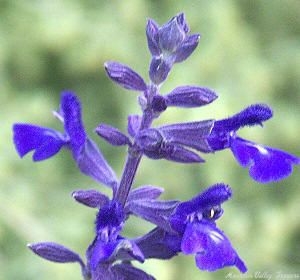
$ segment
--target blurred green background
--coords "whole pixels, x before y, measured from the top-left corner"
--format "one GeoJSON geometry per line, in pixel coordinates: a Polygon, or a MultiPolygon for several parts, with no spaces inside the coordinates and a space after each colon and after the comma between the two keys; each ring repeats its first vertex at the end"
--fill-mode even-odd
{"type": "MultiPolygon", "coordinates": [[[[30,1],[14,0],[0,0],[0,183],[0,279],[32,280],[36,279],[75,280],[81,279],[79,267],[75,264],[60,265],[45,261],[32,254],[26,247],[28,242],[51,241],[62,243],[78,252],[83,256],[86,248],[93,238],[93,226],[95,211],[74,202],[69,194],[76,189],[98,188],[108,193],[106,189],[78,172],[68,152],[64,151],[48,161],[33,164],[29,155],[20,161],[13,147],[11,127],[14,122],[29,122],[60,129],[59,123],[51,116],[51,110],[58,107],[61,89],[73,89],[82,100],[84,120],[88,131],[99,144],[108,160],[120,176],[126,153],[126,148],[113,148],[93,134],[93,130],[101,121],[125,130],[127,115],[139,112],[136,93],[127,91],[115,85],[107,78],[103,69],[103,63],[108,60],[115,60],[129,65],[147,79],[147,73],[150,56],[146,46],[145,31],[146,18],[153,18],[161,25],[179,12],[185,12],[193,34],[199,32],[202,36],[199,46],[191,58],[174,68],[162,89],[163,94],[179,85],[194,84],[210,87],[219,94],[219,99],[213,104],[204,108],[188,110],[182,109],[170,109],[154,124],[227,117],[250,104],[259,102],[271,104],[275,112],[274,118],[265,124],[264,130],[259,127],[241,130],[241,135],[255,141],[284,149],[299,155],[300,83],[300,1],[294,0],[250,1],[246,0],[234,1],[211,1],[191,0],[187,1],[139,0],[113,1],[77,0],[30,1]]],[[[164,199],[188,199],[205,187],[218,182],[226,182],[233,187],[235,197],[224,205],[225,213],[218,223],[249,267],[248,277],[254,278],[255,273],[262,272],[279,273],[300,273],[300,175],[298,166],[291,177],[278,183],[260,185],[249,178],[247,170],[240,168],[228,150],[212,155],[206,155],[207,162],[203,165],[182,165],[165,161],[143,160],[134,185],[151,184],[165,187],[164,199]]],[[[230,272],[236,277],[240,277],[236,268],[227,268],[214,274],[197,270],[193,256],[180,256],[169,261],[149,260],[142,266],[159,280],[196,279],[225,279],[230,272]]],[[[125,229],[127,236],[143,234],[152,226],[132,217],[125,229]]]]}

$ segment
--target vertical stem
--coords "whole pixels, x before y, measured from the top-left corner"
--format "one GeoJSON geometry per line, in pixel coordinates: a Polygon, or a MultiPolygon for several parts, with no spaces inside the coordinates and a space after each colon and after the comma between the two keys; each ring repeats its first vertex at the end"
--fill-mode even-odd
{"type": "Polygon", "coordinates": [[[129,150],[127,157],[120,184],[116,194],[115,199],[117,200],[124,206],[125,204],[131,187],[139,164],[142,156],[142,154],[138,153],[131,153],[129,150]]]}
{"type": "MultiPolygon", "coordinates": [[[[133,144],[133,146],[129,148],[127,157],[124,169],[122,175],[120,183],[114,199],[118,200],[121,205],[125,205],[131,187],[137,170],[139,164],[142,157],[142,153],[136,150],[136,149],[133,144]]],[[[149,112],[144,112],[141,124],[140,130],[150,127],[153,119],[152,118],[152,114],[149,112]]]]}

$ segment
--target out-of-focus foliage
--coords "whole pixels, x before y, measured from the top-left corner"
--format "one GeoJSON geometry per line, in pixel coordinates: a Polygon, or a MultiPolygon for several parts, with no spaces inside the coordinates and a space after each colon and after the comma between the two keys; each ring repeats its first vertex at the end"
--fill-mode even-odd
{"type": "MultiPolygon", "coordinates": [[[[169,109],[157,123],[165,123],[225,117],[245,107],[250,103],[263,102],[270,104],[275,112],[275,117],[267,123],[264,128],[245,129],[242,135],[258,142],[282,148],[299,155],[300,81],[300,2],[296,0],[249,1],[155,0],[98,1],[92,0],[35,0],[31,1],[11,0],[1,0],[0,5],[0,126],[0,279],[33,280],[37,279],[80,280],[80,268],[73,264],[61,265],[47,262],[33,255],[26,247],[26,243],[48,240],[62,243],[83,255],[86,247],[92,240],[95,211],[84,207],[72,201],[70,194],[76,188],[99,188],[96,184],[78,172],[68,153],[64,152],[45,162],[33,163],[28,155],[23,161],[18,158],[12,144],[11,125],[15,122],[30,122],[58,128],[57,122],[51,115],[51,110],[57,108],[61,89],[73,89],[82,98],[84,118],[88,130],[93,135],[93,130],[99,122],[105,122],[125,130],[127,114],[139,112],[135,93],[117,87],[105,75],[102,64],[108,60],[115,60],[127,64],[147,78],[148,65],[150,56],[146,47],[145,30],[146,18],[153,18],[161,24],[180,11],[185,12],[193,33],[200,32],[202,36],[199,46],[189,60],[180,65],[176,65],[162,88],[162,92],[166,92],[176,86],[184,84],[205,85],[217,91],[219,98],[215,103],[204,108],[190,110],[178,109],[169,109]]],[[[299,273],[300,261],[300,178],[298,166],[291,177],[279,183],[260,185],[249,178],[247,171],[238,166],[229,151],[207,156],[207,164],[186,166],[164,161],[143,160],[135,184],[152,184],[164,187],[166,191],[164,198],[178,198],[187,199],[205,187],[218,182],[228,182],[234,189],[234,198],[225,204],[225,213],[218,226],[224,230],[248,266],[250,276],[256,272],[285,273],[299,273]]],[[[148,261],[143,266],[160,280],[187,279],[222,279],[232,272],[236,278],[239,272],[230,268],[211,274],[197,270],[192,257],[181,256],[170,261],[148,261]]],[[[93,136],[116,171],[120,176],[125,158],[126,149],[114,148],[93,136]]],[[[133,218],[126,227],[126,233],[130,236],[141,234],[152,227],[133,218]]]]}

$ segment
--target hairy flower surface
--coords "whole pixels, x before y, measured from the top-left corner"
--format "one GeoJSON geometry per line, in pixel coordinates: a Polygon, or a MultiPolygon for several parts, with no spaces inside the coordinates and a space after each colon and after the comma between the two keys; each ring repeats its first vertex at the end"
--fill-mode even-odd
{"type": "Polygon", "coordinates": [[[20,123],[14,124],[13,129],[15,147],[21,157],[22,157],[34,149],[33,159],[36,161],[48,159],[57,153],[64,146],[71,150],[74,159],[81,172],[91,177],[102,184],[112,187],[116,187],[117,180],[113,170],[109,165],[96,145],[86,134],[81,118],[81,108],[79,99],[71,92],[63,92],[61,98],[61,105],[58,115],[63,121],[65,132],[63,133],[49,128],[45,128],[40,126],[20,123]]]}
{"type": "Polygon", "coordinates": [[[262,125],[263,122],[271,118],[273,114],[271,109],[267,105],[261,104],[256,104],[248,107],[232,117],[219,121],[215,121],[214,126],[207,140],[211,148],[215,151],[230,148],[238,163],[243,167],[248,167],[250,176],[255,180],[262,183],[267,183],[280,180],[290,175],[292,171],[292,164],[300,164],[300,158],[281,150],[261,145],[241,138],[237,136],[237,130],[245,126],[262,125]]]}
{"type": "MultiPolygon", "coordinates": [[[[196,263],[198,267],[203,270],[213,271],[228,266],[235,266],[242,272],[246,272],[247,268],[232,246],[229,240],[220,229],[217,228],[215,221],[222,215],[223,211],[221,207],[222,203],[230,198],[232,193],[230,188],[226,185],[222,184],[217,184],[205,190],[195,197],[188,201],[180,203],[177,207],[174,214],[171,215],[170,220],[172,226],[180,235],[180,251],[185,254],[195,254],[196,263]]],[[[175,244],[172,238],[178,239],[178,235],[169,235],[167,239],[171,244],[175,244]]]]}
{"type": "Polygon", "coordinates": [[[235,266],[243,273],[247,271],[245,264],[238,255],[226,235],[216,225],[216,220],[220,218],[223,213],[221,206],[222,203],[231,198],[232,192],[229,186],[222,184],[217,184],[208,188],[189,200],[184,202],[176,201],[155,201],[152,199],[145,199],[142,201],[133,203],[131,211],[136,215],[157,225],[158,227],[144,236],[135,240],[146,258],[168,259],[180,253],[188,255],[193,254],[198,268],[202,270],[213,271],[229,266],[235,266]]]}

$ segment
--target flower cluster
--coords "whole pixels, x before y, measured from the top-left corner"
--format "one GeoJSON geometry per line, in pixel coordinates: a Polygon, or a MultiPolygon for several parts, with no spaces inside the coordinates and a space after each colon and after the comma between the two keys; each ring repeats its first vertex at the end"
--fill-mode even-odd
{"type": "Polygon", "coordinates": [[[33,161],[40,161],[52,157],[63,148],[69,149],[80,171],[100,183],[110,188],[112,193],[111,198],[97,190],[76,190],[72,195],[76,201],[86,206],[97,209],[95,225],[95,237],[87,249],[85,261],[76,253],[61,245],[52,242],[30,243],[29,248],[36,254],[45,259],[61,263],[76,262],[80,264],[84,279],[99,280],[127,279],[132,280],[140,280],[155,279],[151,275],[134,266],[134,261],[143,262],[148,258],[169,259],[180,253],[194,255],[197,267],[202,270],[213,271],[229,266],[234,266],[242,273],[247,271],[246,266],[224,233],[217,227],[216,222],[223,213],[222,204],[232,197],[232,190],[227,184],[219,183],[211,186],[187,201],[158,199],[164,189],[148,185],[132,188],[136,172],[143,155],[153,159],[163,159],[183,163],[203,163],[204,159],[198,153],[212,153],[229,148],[240,165],[249,168],[250,177],[262,184],[283,179],[291,173],[293,164],[300,164],[299,158],[286,152],[249,141],[238,136],[238,130],[246,126],[260,125],[272,117],[272,111],[266,104],[253,104],[231,117],[220,120],[213,119],[171,124],[153,128],[151,123],[170,107],[194,108],[206,105],[214,101],[217,97],[216,93],[210,89],[193,85],[179,86],[167,94],[161,95],[159,90],[174,65],[187,59],[197,47],[200,38],[199,34],[189,34],[189,27],[183,14],[178,14],[160,28],[151,18],[147,23],[146,32],[151,58],[149,69],[150,82],[147,84],[141,76],[126,65],[112,61],[105,63],[105,69],[110,79],[122,87],[139,93],[138,101],[142,111],[141,115],[128,115],[127,133],[107,124],[100,124],[94,131],[113,146],[128,145],[127,159],[120,180],[116,175],[97,146],[87,134],[82,122],[80,101],[74,93],[67,91],[62,93],[60,107],[54,114],[62,123],[64,128],[63,132],[31,124],[18,123],[13,126],[14,142],[18,154],[22,157],[33,150],[33,161]],[[127,220],[132,214],[153,224],[154,229],[142,236],[129,238],[122,235],[122,230],[127,220]]]}

